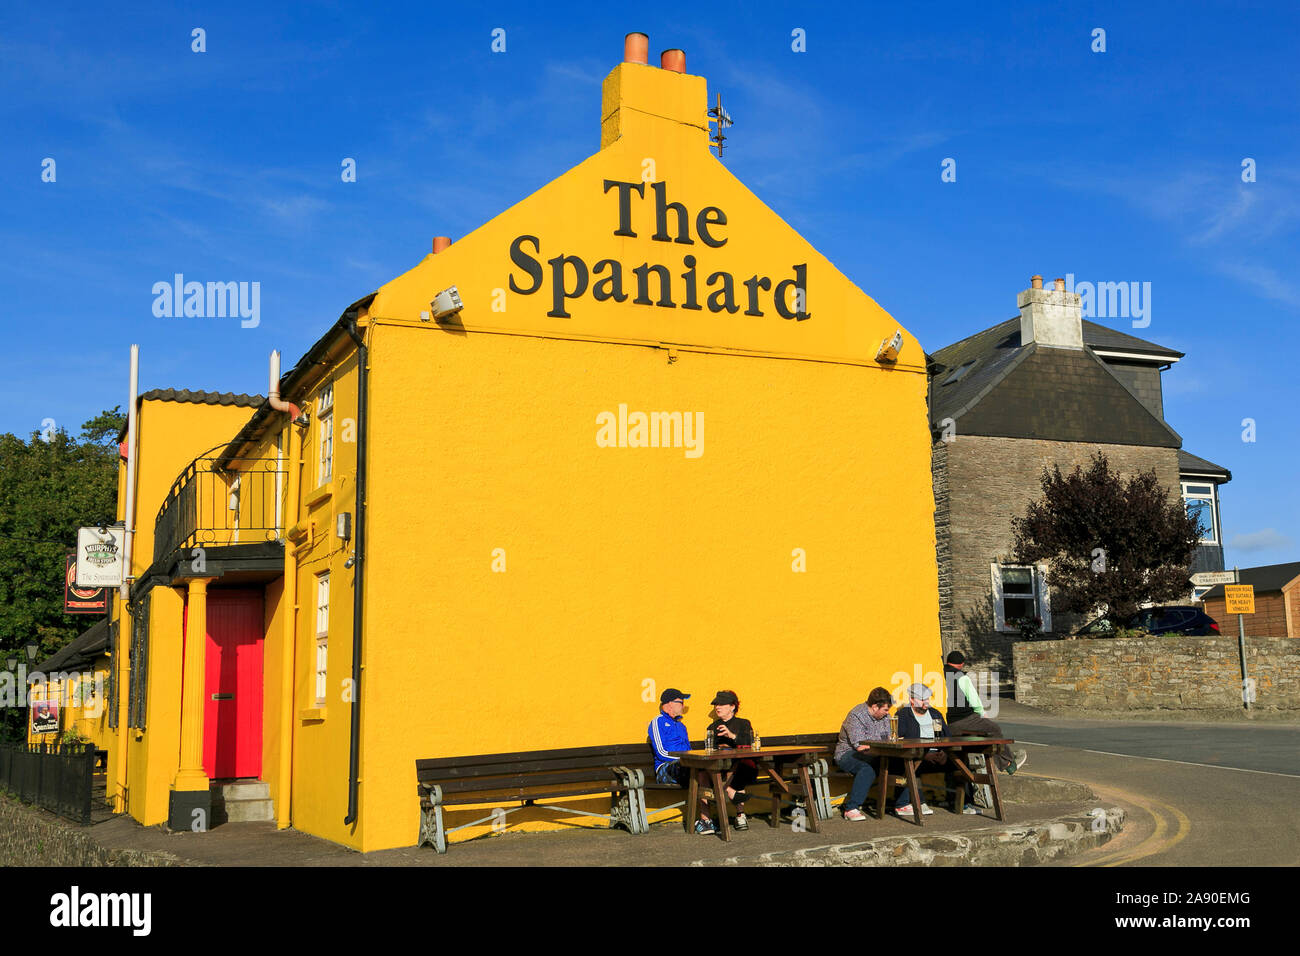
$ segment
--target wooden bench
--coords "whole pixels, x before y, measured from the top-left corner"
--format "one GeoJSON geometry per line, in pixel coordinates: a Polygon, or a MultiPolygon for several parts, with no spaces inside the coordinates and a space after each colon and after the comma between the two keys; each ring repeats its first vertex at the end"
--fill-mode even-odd
{"type": "Polygon", "coordinates": [[[448,833],[495,820],[529,806],[608,819],[611,826],[624,825],[633,833],[643,832],[645,826],[644,803],[637,800],[646,781],[639,766],[649,751],[646,743],[522,752],[474,755],[416,760],[416,772],[421,811],[418,847],[430,842],[439,853],[446,852],[448,833]],[[443,821],[444,806],[486,804],[495,802],[520,804],[512,808],[497,807],[487,816],[448,830],[443,821]],[[611,813],[600,814],[567,806],[551,806],[537,801],[601,794],[611,794],[611,813]]]}

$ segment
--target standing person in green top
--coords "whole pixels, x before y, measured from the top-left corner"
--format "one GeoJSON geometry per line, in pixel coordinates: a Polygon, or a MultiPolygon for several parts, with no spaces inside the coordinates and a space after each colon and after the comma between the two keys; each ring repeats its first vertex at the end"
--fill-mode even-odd
{"type": "MultiPolygon", "coordinates": [[[[751,747],[753,742],[753,728],[749,721],[738,717],[739,701],[734,691],[720,690],[712,701],[717,718],[706,730],[713,732],[715,744],[718,748],[751,747]]],[[[734,762],[734,768],[726,777],[724,783],[727,796],[737,808],[736,830],[748,830],[747,818],[743,811],[743,805],[747,798],[746,787],[757,779],[757,768],[753,759],[741,759],[734,762]]]]}
{"type": "MultiPolygon", "coordinates": [[[[947,656],[944,671],[948,705],[946,709],[950,736],[971,735],[998,738],[1005,737],[998,723],[984,716],[985,710],[972,681],[965,671],[965,657],[960,651],[953,651],[947,656]]],[[[993,752],[993,759],[999,770],[1012,775],[1025,764],[1027,754],[1023,750],[1013,753],[1007,745],[1001,745],[993,752]]]]}

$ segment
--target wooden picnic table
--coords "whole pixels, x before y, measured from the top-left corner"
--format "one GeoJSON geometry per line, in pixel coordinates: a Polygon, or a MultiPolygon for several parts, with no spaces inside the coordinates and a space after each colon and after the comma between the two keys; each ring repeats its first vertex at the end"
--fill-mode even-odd
{"type": "Polygon", "coordinates": [[[923,827],[922,802],[916,772],[926,753],[933,749],[946,750],[959,775],[972,784],[988,784],[992,793],[996,819],[1003,821],[1002,807],[994,762],[990,754],[996,746],[1013,744],[1013,739],[972,736],[958,736],[938,739],[907,738],[888,741],[864,740],[858,742],[869,746],[868,755],[881,758],[878,776],[878,819],[883,819],[889,784],[889,761],[896,758],[902,761],[910,796],[914,822],[923,827]],[[960,755],[967,751],[982,753],[985,757],[985,773],[978,775],[974,773],[960,755]]]}
{"type": "Polygon", "coordinates": [[[781,764],[793,761],[804,792],[809,828],[816,833],[822,832],[808,766],[813,755],[828,752],[828,747],[809,745],[765,747],[754,749],[746,747],[723,748],[710,752],[695,750],[670,754],[691,771],[686,810],[683,815],[684,825],[688,833],[693,831],[699,811],[699,778],[703,775],[714,792],[719,831],[724,841],[730,841],[730,826],[726,809],[725,774],[732,769],[735,761],[750,759],[769,775],[771,812],[769,825],[774,828],[779,825],[780,807],[783,796],[793,798],[790,783],[782,774],[781,764]]]}

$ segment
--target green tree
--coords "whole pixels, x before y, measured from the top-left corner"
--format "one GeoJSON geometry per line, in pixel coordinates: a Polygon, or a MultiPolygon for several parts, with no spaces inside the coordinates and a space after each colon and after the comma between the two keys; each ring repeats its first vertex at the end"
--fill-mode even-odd
{"type": "Polygon", "coordinates": [[[1153,469],[1125,480],[1111,470],[1106,456],[1095,453],[1086,471],[1077,466],[1070,475],[1062,475],[1059,466],[1042,473],[1043,498],[1030,503],[1024,515],[1013,520],[1015,563],[1030,564],[1045,561],[1049,566],[1046,583],[1052,590],[1053,610],[1086,615],[1100,611],[1115,623],[1128,618],[1143,605],[1181,599],[1189,591],[1189,567],[1194,549],[1204,532],[1196,518],[1188,514],[1181,501],[1161,485],[1153,469]]]}
{"type": "Polygon", "coordinates": [[[0,668],[8,656],[26,657],[22,650],[30,641],[39,645],[38,660],[49,656],[93,623],[94,617],[63,614],[63,586],[66,552],[75,546],[78,527],[101,521],[113,521],[116,509],[118,460],[116,439],[126,419],[118,406],[83,424],[80,439],[73,439],[64,429],[44,434],[34,432],[27,442],[12,434],[0,434],[0,668]]]}

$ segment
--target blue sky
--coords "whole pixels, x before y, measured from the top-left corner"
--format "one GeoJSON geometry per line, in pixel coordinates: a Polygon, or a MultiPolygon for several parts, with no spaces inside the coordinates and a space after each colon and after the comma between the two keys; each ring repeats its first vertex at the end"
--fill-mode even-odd
{"type": "Polygon", "coordinates": [[[1016,314],[1015,297],[1034,273],[1093,281],[1151,282],[1150,326],[1134,330],[1128,317],[1096,320],[1188,354],[1164,376],[1166,417],[1190,451],[1230,468],[1235,478],[1222,492],[1229,567],[1300,560],[1295,427],[1300,306],[1300,70],[1295,69],[1300,11],[1293,4],[825,4],[607,4],[598,11],[547,4],[325,4],[284,9],[238,2],[174,7],[8,5],[0,17],[0,203],[0,282],[8,312],[0,430],[28,434],[49,418],[72,431],[103,408],[125,403],[129,344],[142,346],[141,386],[264,392],[268,350],[280,347],[289,366],[349,304],[422,259],[434,234],[461,236],[592,154],[599,146],[600,81],[620,59],[624,32],[649,32],[652,52],[678,46],[736,119],[724,160],[734,173],[932,350],[1016,314]],[[155,318],[151,287],[179,272],[196,279],[261,282],[261,320],[155,318]],[[341,182],[343,158],[357,160],[357,182],[341,182]],[[956,160],[957,182],[940,182],[943,159],[956,160]],[[493,28],[506,30],[506,53],[490,51],[493,28]],[[206,30],[206,53],[191,51],[193,28],[206,30]],[[1256,161],[1256,182],[1242,182],[1243,159],[1256,161]],[[41,182],[44,158],[55,159],[55,182],[41,182]],[[794,29],[805,31],[806,53],[791,50],[794,29]],[[1255,442],[1243,441],[1243,419],[1255,421],[1255,442]],[[1105,30],[1105,52],[1093,52],[1095,28],[1105,30]]]}

